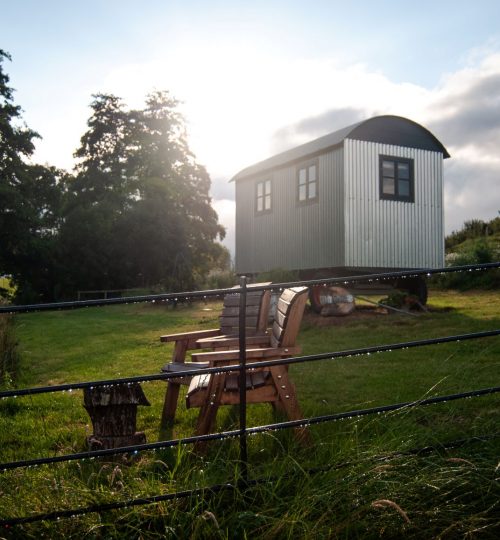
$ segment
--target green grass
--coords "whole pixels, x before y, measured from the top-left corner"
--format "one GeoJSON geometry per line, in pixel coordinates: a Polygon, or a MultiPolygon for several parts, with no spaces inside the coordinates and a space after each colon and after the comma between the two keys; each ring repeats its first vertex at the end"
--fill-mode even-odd
{"type": "MultiPolygon", "coordinates": [[[[450,452],[441,451],[423,456],[402,456],[381,462],[373,457],[457,439],[497,433],[500,408],[498,395],[315,426],[310,429],[315,444],[306,450],[297,446],[290,432],[275,432],[249,438],[250,477],[279,477],[279,481],[253,487],[244,493],[227,492],[203,499],[184,500],[20,527],[0,533],[0,538],[380,538],[497,538],[500,533],[500,492],[498,479],[499,439],[472,444],[450,452]],[[309,476],[304,469],[348,461],[353,465],[309,476]]],[[[22,359],[18,385],[22,387],[154,373],[172,356],[172,346],[159,343],[160,334],[215,327],[220,304],[202,304],[174,309],[159,305],[136,304],[17,316],[17,335],[22,359]]],[[[499,385],[500,341],[494,338],[295,365],[290,368],[304,416],[320,415],[499,385]]],[[[162,493],[227,481],[237,474],[237,441],[213,442],[206,457],[194,456],[188,447],[175,451],[146,452],[137,458],[78,462],[5,472],[0,476],[0,519],[162,493]]],[[[415,317],[383,314],[361,308],[354,317],[321,319],[306,312],[299,337],[304,355],[500,328],[500,292],[430,292],[430,312],[415,317]]],[[[82,451],[92,427],[82,404],[81,391],[0,401],[0,462],[82,451]]],[[[145,431],[149,442],[157,440],[165,383],[157,382],[142,385],[152,407],[139,407],[138,429],[145,431]]],[[[188,436],[193,432],[197,411],[184,409],[181,396],[174,436],[188,436]]],[[[248,425],[274,422],[278,419],[267,405],[249,406],[248,425]]],[[[234,428],[237,417],[233,408],[222,408],[218,417],[218,429],[234,428]]]]}

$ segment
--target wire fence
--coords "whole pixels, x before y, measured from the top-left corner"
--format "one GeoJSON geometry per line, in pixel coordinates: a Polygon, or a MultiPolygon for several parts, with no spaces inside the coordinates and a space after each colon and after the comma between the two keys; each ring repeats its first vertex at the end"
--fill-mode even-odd
{"type": "MultiPolygon", "coordinates": [[[[239,289],[231,288],[168,293],[115,298],[59,302],[44,304],[10,305],[0,306],[0,313],[27,313],[37,311],[46,311],[61,310],[145,302],[158,302],[175,303],[196,300],[203,300],[237,293],[239,289]]],[[[474,265],[465,265],[432,269],[414,269],[410,270],[339,277],[338,276],[327,278],[279,283],[260,286],[252,286],[252,290],[256,291],[269,289],[274,290],[281,290],[292,287],[305,286],[309,287],[335,285],[349,285],[359,283],[368,283],[388,281],[393,281],[399,278],[404,279],[452,273],[481,271],[500,268],[500,262],[492,262],[474,265]]]]}
{"type": "MultiPolygon", "coordinates": [[[[57,456],[0,463],[0,472],[16,469],[78,460],[93,459],[123,454],[135,454],[149,450],[158,450],[203,442],[233,438],[239,438],[239,480],[198,489],[178,492],[69,510],[65,510],[25,517],[0,520],[0,526],[6,527],[43,520],[49,520],[133,506],[150,504],[173,499],[197,496],[254,485],[262,480],[249,480],[248,472],[247,437],[254,434],[313,425],[346,419],[386,413],[399,410],[500,393],[498,386],[418,400],[307,418],[252,427],[247,427],[246,384],[246,372],[251,369],[350,357],[361,357],[382,352],[499,336],[500,329],[428,339],[418,340],[297,357],[247,363],[245,343],[247,279],[243,277],[238,288],[120,298],[19,306],[0,306],[0,313],[26,313],[38,311],[69,309],[135,302],[173,302],[222,296],[239,293],[239,336],[238,365],[207,368],[169,373],[162,373],[76,383],[0,391],[1,400],[39,394],[124,385],[188,376],[238,371],[240,384],[239,429],[183,438],[102,450],[81,452],[57,456]]],[[[485,264],[435,269],[426,269],[315,280],[290,282],[259,287],[252,286],[252,290],[282,290],[289,287],[304,286],[326,286],[339,283],[346,285],[354,283],[402,279],[441,273],[479,271],[500,267],[500,263],[485,264]]]]}
{"type": "MultiPolygon", "coordinates": [[[[16,518],[0,519],[0,527],[8,528],[21,525],[43,521],[55,521],[66,518],[72,518],[93,513],[100,513],[139,506],[145,506],[178,499],[195,498],[201,498],[206,499],[224,491],[247,490],[260,484],[273,483],[293,478],[291,474],[272,476],[215,484],[205,487],[175,492],[106,503],[95,504],[84,507],[62,510],[16,518]]],[[[357,465],[367,462],[385,462],[402,457],[415,455],[420,456],[429,454],[433,452],[444,452],[471,444],[485,442],[500,438],[500,433],[454,440],[438,445],[431,445],[383,455],[370,457],[363,460],[349,461],[311,468],[303,469],[303,473],[310,476],[357,465]]]]}
{"type": "MultiPolygon", "coordinates": [[[[489,337],[494,337],[500,335],[500,329],[486,331],[403,342],[360,348],[329,352],[318,354],[271,360],[264,360],[245,364],[247,370],[265,367],[271,367],[279,365],[287,365],[324,360],[332,360],[368,356],[379,353],[447,343],[466,341],[489,337]]],[[[182,371],[169,372],[128,377],[45,386],[0,391],[0,399],[3,399],[49,393],[64,392],[69,392],[88,388],[93,389],[100,386],[105,387],[111,387],[124,384],[126,385],[179,378],[192,376],[225,373],[239,371],[240,365],[232,366],[204,367],[182,371]]]]}
{"type": "MultiPolygon", "coordinates": [[[[137,454],[144,451],[165,449],[179,446],[233,438],[271,432],[286,429],[311,426],[323,423],[374,415],[411,408],[495,394],[500,392],[500,387],[492,387],[483,389],[423,399],[415,401],[404,402],[365,409],[359,409],[338,413],[251,427],[240,429],[156,442],[109,449],[82,452],[71,454],[28,460],[0,463],[0,473],[9,470],[78,460],[93,459],[104,457],[110,457],[122,454],[137,454]]],[[[240,463],[243,462],[243,457],[240,452],[240,463]]]]}

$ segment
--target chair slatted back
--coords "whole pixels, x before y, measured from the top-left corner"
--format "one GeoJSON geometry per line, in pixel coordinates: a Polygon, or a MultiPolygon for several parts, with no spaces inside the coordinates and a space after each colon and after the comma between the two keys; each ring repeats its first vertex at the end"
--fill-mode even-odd
{"type": "Polygon", "coordinates": [[[275,317],[272,329],[271,344],[272,347],[284,347],[291,346],[295,344],[307,298],[307,287],[296,287],[289,289],[285,289],[281,295],[278,301],[275,317]]]}
{"type": "MultiPolygon", "coordinates": [[[[267,323],[271,294],[270,290],[260,291],[251,291],[252,285],[248,285],[246,300],[246,329],[247,333],[264,332],[267,328],[267,323]]],[[[223,309],[220,318],[220,327],[222,335],[231,335],[239,333],[239,311],[240,293],[225,295],[223,309]]],[[[270,284],[268,283],[257,283],[252,286],[262,286],[270,284]]]]}

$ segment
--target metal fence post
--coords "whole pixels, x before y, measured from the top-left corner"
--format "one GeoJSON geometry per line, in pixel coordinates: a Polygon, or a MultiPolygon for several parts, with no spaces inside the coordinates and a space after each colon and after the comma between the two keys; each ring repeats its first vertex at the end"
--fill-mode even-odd
{"type": "Polygon", "coordinates": [[[239,412],[240,434],[239,438],[240,448],[241,473],[243,481],[246,483],[248,479],[248,465],[247,444],[246,421],[246,329],[246,315],[247,293],[247,280],[246,276],[241,276],[240,283],[239,324],[239,380],[240,400],[239,412]]]}

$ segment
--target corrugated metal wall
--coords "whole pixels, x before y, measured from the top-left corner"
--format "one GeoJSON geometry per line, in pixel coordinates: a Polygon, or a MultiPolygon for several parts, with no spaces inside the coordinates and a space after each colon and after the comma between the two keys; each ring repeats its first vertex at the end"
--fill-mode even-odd
{"type": "Polygon", "coordinates": [[[442,155],[437,152],[345,139],[344,145],[318,157],[319,169],[319,199],[317,203],[298,205],[296,199],[296,170],[300,163],[255,178],[236,181],[236,272],[241,273],[257,273],[275,268],[300,269],[330,268],[335,267],[394,268],[439,267],[444,265],[443,202],[442,187],[442,155]],[[415,202],[411,203],[383,200],[379,198],[379,154],[414,158],[415,202]],[[255,215],[255,183],[271,178],[273,183],[271,213],[255,215]]]}
{"type": "Polygon", "coordinates": [[[345,186],[345,266],[390,268],[439,267],[444,264],[443,206],[442,185],[442,157],[441,153],[346,139],[344,143],[345,155],[344,164],[345,186]],[[379,154],[414,159],[414,177],[415,201],[411,203],[385,200],[379,200],[379,154]]]}
{"type": "Polygon", "coordinates": [[[341,265],[344,251],[343,182],[343,148],[339,147],[319,157],[319,200],[315,203],[301,205],[297,203],[296,169],[301,163],[274,171],[270,174],[247,180],[236,181],[236,272],[241,273],[257,273],[275,268],[298,269],[321,268],[341,265]],[[255,186],[257,182],[272,178],[273,185],[272,200],[272,212],[265,214],[255,215],[255,186]]]}

